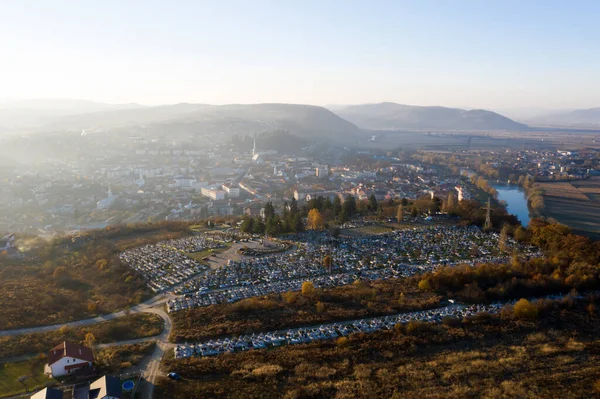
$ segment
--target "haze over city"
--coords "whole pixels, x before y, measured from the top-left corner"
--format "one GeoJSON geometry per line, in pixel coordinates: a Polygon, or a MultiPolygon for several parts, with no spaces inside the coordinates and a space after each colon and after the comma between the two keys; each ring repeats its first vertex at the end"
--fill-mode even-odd
{"type": "Polygon", "coordinates": [[[322,105],[372,103],[390,101],[414,105],[437,105],[498,110],[519,108],[538,109],[566,109],[600,107],[600,80],[598,76],[600,29],[597,25],[600,5],[593,1],[498,2],[384,1],[301,1],[181,1],[173,4],[159,1],[104,1],[100,3],[43,0],[34,2],[6,2],[0,15],[0,50],[4,59],[0,76],[1,98],[57,98],[84,99],[116,104],[133,102],[148,105],[188,102],[216,104],[278,102],[322,105]]]}

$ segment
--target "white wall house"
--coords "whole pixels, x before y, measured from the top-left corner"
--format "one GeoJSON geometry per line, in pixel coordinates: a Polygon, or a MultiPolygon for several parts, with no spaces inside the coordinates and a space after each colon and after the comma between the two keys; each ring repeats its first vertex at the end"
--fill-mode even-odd
{"type": "Polygon", "coordinates": [[[67,342],[63,342],[63,343],[55,347],[48,352],[48,363],[45,368],[45,373],[53,377],[58,377],[72,374],[84,368],[92,367],[94,359],[92,350],[89,348],[78,344],[67,342]]]}

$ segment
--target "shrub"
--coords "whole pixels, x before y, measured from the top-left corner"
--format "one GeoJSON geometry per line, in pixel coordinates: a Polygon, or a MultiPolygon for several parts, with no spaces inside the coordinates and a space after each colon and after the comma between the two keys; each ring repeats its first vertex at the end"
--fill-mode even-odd
{"type": "Polygon", "coordinates": [[[298,296],[296,292],[289,291],[289,292],[284,293],[283,296],[284,301],[288,304],[294,304],[298,300],[298,296]]]}
{"type": "Polygon", "coordinates": [[[336,342],[337,346],[341,347],[345,347],[348,346],[349,342],[349,339],[346,337],[341,337],[336,340],[336,342]]]}
{"type": "Polygon", "coordinates": [[[301,291],[303,295],[309,296],[314,294],[315,290],[314,284],[311,282],[307,281],[302,284],[302,286],[301,291]]]}
{"type": "Polygon", "coordinates": [[[538,307],[533,303],[529,302],[528,300],[523,298],[516,303],[513,308],[513,318],[521,320],[537,320],[539,313],[538,307]]]}
{"type": "Polygon", "coordinates": [[[416,334],[428,332],[433,331],[433,326],[429,323],[424,322],[420,321],[410,321],[406,326],[406,332],[409,334],[416,334]]]}
{"type": "Polygon", "coordinates": [[[316,312],[320,314],[324,312],[325,310],[325,304],[319,301],[319,302],[316,303],[316,312]]]}
{"type": "Polygon", "coordinates": [[[418,284],[418,288],[423,291],[430,291],[431,289],[431,285],[428,279],[421,279],[418,284]]]}

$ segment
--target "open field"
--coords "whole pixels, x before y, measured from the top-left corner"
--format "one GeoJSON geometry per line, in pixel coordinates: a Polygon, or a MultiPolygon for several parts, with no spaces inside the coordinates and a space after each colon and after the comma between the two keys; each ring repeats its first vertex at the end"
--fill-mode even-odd
{"type": "Polygon", "coordinates": [[[545,207],[542,212],[544,216],[553,218],[562,223],[568,226],[576,233],[596,238],[600,238],[600,177],[593,177],[589,179],[571,182],[543,183],[538,183],[539,187],[544,191],[544,199],[545,207]]]}
{"type": "Polygon", "coordinates": [[[399,148],[418,149],[437,151],[468,150],[487,150],[510,149],[516,150],[531,149],[578,149],[583,147],[592,148],[600,148],[597,130],[583,130],[548,128],[536,128],[528,132],[496,131],[479,132],[475,131],[451,132],[419,131],[370,131],[368,137],[375,136],[374,140],[363,140],[359,143],[361,147],[390,150],[399,148]]]}
{"type": "Polygon", "coordinates": [[[55,381],[44,375],[44,369],[45,359],[32,359],[26,361],[14,363],[6,363],[0,364],[0,397],[4,397],[32,391],[41,388],[46,384],[55,381]]]}

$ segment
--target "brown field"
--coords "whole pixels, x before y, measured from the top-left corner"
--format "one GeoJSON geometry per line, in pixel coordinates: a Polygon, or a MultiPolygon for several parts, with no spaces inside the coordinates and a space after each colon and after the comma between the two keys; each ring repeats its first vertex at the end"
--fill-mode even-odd
{"type": "Polygon", "coordinates": [[[545,207],[542,212],[544,216],[552,218],[568,226],[576,233],[596,238],[600,238],[600,177],[593,177],[589,179],[571,182],[547,183],[539,183],[539,187],[544,191],[544,199],[545,207]]]}
{"type": "Polygon", "coordinates": [[[160,378],[157,394],[161,397],[194,398],[282,398],[286,399],[331,398],[339,399],[370,398],[490,398],[591,398],[600,395],[600,342],[596,336],[600,321],[596,313],[591,314],[580,307],[574,310],[563,307],[547,311],[538,322],[526,322],[490,317],[438,325],[423,325],[369,334],[355,334],[346,339],[283,347],[275,350],[262,350],[220,355],[213,358],[165,359],[165,370],[175,371],[183,377],[182,381],[175,382],[160,378]]]}

